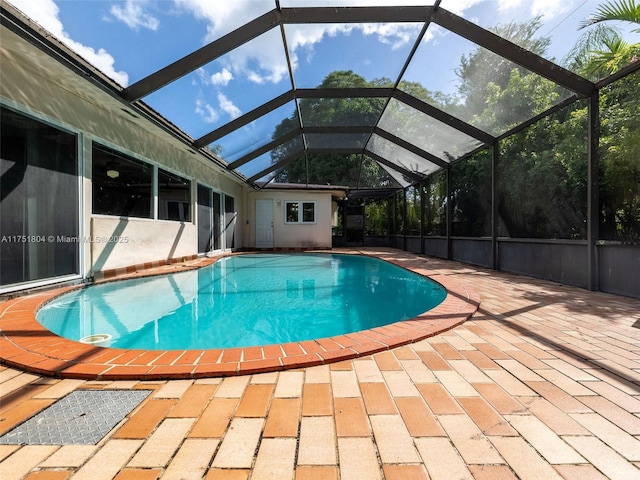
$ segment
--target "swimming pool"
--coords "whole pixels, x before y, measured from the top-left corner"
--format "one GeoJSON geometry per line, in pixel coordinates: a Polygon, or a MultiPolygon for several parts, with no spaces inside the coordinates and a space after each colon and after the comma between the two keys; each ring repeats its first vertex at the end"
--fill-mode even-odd
{"type": "Polygon", "coordinates": [[[364,330],[411,318],[436,306],[446,298],[446,290],[432,280],[378,259],[363,256],[336,254],[247,254],[222,258],[210,266],[195,270],[160,276],[106,283],[70,292],[44,305],[37,313],[37,319],[44,326],[62,337],[118,348],[156,350],[208,349],[256,346],[310,340],[364,330]]]}

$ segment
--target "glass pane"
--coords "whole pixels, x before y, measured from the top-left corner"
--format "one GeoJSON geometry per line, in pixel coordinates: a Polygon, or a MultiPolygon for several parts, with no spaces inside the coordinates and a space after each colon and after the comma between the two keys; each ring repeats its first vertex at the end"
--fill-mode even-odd
{"type": "MultiPolygon", "coordinates": [[[[280,3],[282,7],[333,7],[356,6],[363,6],[362,2],[358,0],[281,0],[280,3]]],[[[433,5],[433,0],[403,0],[400,2],[397,0],[366,0],[366,6],[397,6],[400,4],[404,6],[415,5],[420,6],[429,5],[433,5]]]]}
{"type": "Polygon", "coordinates": [[[407,229],[408,227],[407,235],[416,236],[420,236],[421,218],[421,195],[420,188],[414,186],[410,186],[405,191],[405,196],[407,208],[407,229]]]}
{"type": "Polygon", "coordinates": [[[346,155],[338,154],[309,154],[307,158],[308,174],[308,180],[309,184],[345,186],[353,187],[357,185],[358,176],[360,169],[361,159],[361,155],[357,154],[346,155]]]}
{"type": "Polygon", "coordinates": [[[213,202],[211,189],[198,184],[197,189],[197,216],[198,238],[198,253],[206,253],[212,251],[213,227],[213,202]]]}
{"type": "Polygon", "coordinates": [[[446,161],[450,161],[463,155],[480,146],[481,142],[399,101],[392,98],[379,123],[379,127],[396,136],[446,161]]]}
{"type": "Polygon", "coordinates": [[[367,199],[365,205],[365,234],[369,236],[385,236],[389,234],[390,214],[390,210],[393,204],[392,200],[388,198],[380,198],[376,199],[367,199]]]}
{"type": "Polygon", "coordinates": [[[310,99],[306,98],[300,100],[300,109],[302,117],[302,122],[305,127],[318,126],[374,126],[381,114],[386,102],[386,98],[318,98],[310,99]]]}
{"type": "Polygon", "coordinates": [[[267,182],[272,180],[276,183],[286,183],[306,185],[307,183],[307,165],[306,156],[303,155],[288,165],[283,167],[277,171],[267,175],[259,180],[267,182]]]}
{"type": "Polygon", "coordinates": [[[370,133],[333,133],[329,134],[305,134],[308,149],[331,149],[335,148],[344,149],[363,149],[365,146],[370,136],[370,133]]]}
{"type": "Polygon", "coordinates": [[[305,222],[311,222],[311,223],[315,222],[315,203],[311,202],[303,202],[303,217],[302,221],[305,222]]]}
{"type": "Polygon", "coordinates": [[[222,194],[213,191],[213,247],[215,251],[222,248],[221,242],[222,222],[221,214],[222,204],[222,194]]]}
{"type": "Polygon", "coordinates": [[[483,150],[464,160],[455,163],[451,165],[452,211],[453,216],[452,223],[452,236],[481,237],[491,235],[491,151],[483,150]]]}
{"type": "Polygon", "coordinates": [[[291,60],[294,70],[294,81],[297,88],[332,87],[355,87],[391,85],[397,80],[405,61],[422,27],[421,23],[399,24],[355,24],[289,24],[284,26],[291,60]]]}
{"type": "Polygon", "coordinates": [[[0,112],[1,117],[0,166],[0,286],[79,273],[79,248],[80,243],[78,225],[79,211],[77,141],[76,136],[62,131],[3,108],[0,112]]]}
{"type": "MultiPolygon", "coordinates": [[[[465,18],[473,18],[476,23],[499,34],[547,59],[584,76],[588,76],[595,80],[608,74],[604,72],[592,76],[585,71],[585,66],[599,56],[593,52],[606,52],[614,43],[608,41],[609,35],[615,34],[628,43],[637,43],[637,35],[631,31],[635,28],[632,23],[612,21],[581,28],[584,22],[605,2],[577,0],[567,0],[560,2],[550,2],[543,4],[536,2],[483,2],[479,4],[472,4],[464,13],[465,18]]],[[[619,68],[630,62],[632,57],[619,56],[617,62],[619,68]]],[[[451,8],[458,3],[446,0],[443,3],[444,8],[451,8]]]]}
{"type": "Polygon", "coordinates": [[[224,194],[224,201],[225,208],[224,219],[224,224],[225,248],[230,249],[235,248],[235,236],[237,213],[235,210],[235,204],[234,197],[224,194]]]}
{"type": "Polygon", "coordinates": [[[429,38],[437,37],[437,41],[422,41],[400,83],[402,90],[452,115],[493,135],[497,136],[570,96],[571,92],[538,75],[524,69],[496,54],[441,28],[436,28],[429,38]],[[434,65],[438,65],[438,75],[433,74],[434,65]]]}
{"type": "Polygon", "coordinates": [[[260,117],[256,120],[232,132],[210,144],[209,148],[230,164],[231,163],[256,150],[274,140],[292,131],[301,128],[294,101],[288,103],[260,117]]]}
{"type": "Polygon", "coordinates": [[[286,202],[286,223],[297,223],[299,220],[299,202],[286,202]]]}
{"type": "Polygon", "coordinates": [[[436,171],[439,167],[424,158],[417,155],[403,148],[384,138],[377,135],[373,135],[367,146],[367,150],[372,152],[400,167],[411,172],[423,174],[428,174],[436,171]]]}
{"type": "Polygon", "coordinates": [[[400,191],[394,195],[394,214],[391,235],[405,235],[405,210],[404,195],[404,191],[400,191]]]}
{"type": "Polygon", "coordinates": [[[600,151],[601,155],[600,186],[600,235],[602,239],[639,242],[640,238],[640,98],[640,71],[617,81],[601,91],[600,121],[601,125],[600,151]]]}
{"type": "Polygon", "coordinates": [[[185,222],[191,221],[191,208],[190,181],[172,173],[158,169],[158,218],[161,220],[171,220],[185,222]]]}
{"type": "Polygon", "coordinates": [[[498,164],[498,182],[497,209],[499,213],[498,231],[500,236],[516,238],[565,239],[586,239],[587,203],[587,126],[586,103],[582,100],[540,121],[523,131],[500,142],[500,156],[498,164]]]}
{"type": "Polygon", "coordinates": [[[94,214],[99,214],[130,217],[153,218],[152,203],[153,167],[149,164],[142,162],[101,146],[94,144],[92,151],[92,210],[94,214]]]}
{"type": "MultiPolygon", "coordinates": [[[[251,2],[229,2],[222,8],[187,1],[176,2],[169,6],[164,1],[154,6],[154,2],[106,2],[60,2],[58,6],[64,16],[66,6],[74,9],[73,15],[85,20],[86,28],[92,28],[91,39],[99,32],[100,38],[104,38],[104,42],[96,42],[95,46],[104,47],[117,60],[116,66],[129,74],[131,84],[200,48],[204,45],[219,39],[223,36],[275,8],[274,0],[251,0],[251,2]],[[140,61],[140,56],[130,54],[132,45],[140,52],[144,52],[144,61],[140,61]],[[110,4],[104,7],[96,7],[97,3],[110,4]],[[103,29],[94,27],[103,24],[103,29]],[[99,17],[92,22],[92,16],[99,17]]],[[[65,29],[75,27],[78,22],[65,22],[65,29]]],[[[74,33],[71,38],[81,41],[74,33]]]]}
{"type": "Polygon", "coordinates": [[[192,72],[144,98],[145,102],[162,114],[164,114],[193,138],[199,138],[247,112],[292,89],[283,45],[279,28],[274,28],[268,32],[233,50],[227,54],[192,72]]]}
{"type": "Polygon", "coordinates": [[[358,188],[385,188],[396,189],[401,187],[400,183],[398,183],[390,173],[377,162],[366,155],[363,160],[360,176],[358,184],[358,188]]]}
{"type": "Polygon", "coordinates": [[[429,236],[446,236],[446,225],[447,221],[446,216],[447,180],[447,176],[445,171],[441,171],[429,177],[423,181],[422,188],[422,193],[424,200],[424,235],[429,236]]]}

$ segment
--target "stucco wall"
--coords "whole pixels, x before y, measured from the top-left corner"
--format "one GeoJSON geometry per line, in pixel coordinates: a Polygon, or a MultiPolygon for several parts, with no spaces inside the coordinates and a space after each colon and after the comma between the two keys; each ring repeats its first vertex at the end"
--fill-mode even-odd
{"type": "MultiPolygon", "coordinates": [[[[97,142],[130,156],[172,171],[192,181],[192,212],[195,212],[196,182],[233,197],[235,201],[235,210],[239,212],[238,225],[244,223],[242,216],[245,184],[190,147],[131,109],[127,105],[42,52],[2,26],[2,47],[0,51],[0,100],[7,106],[78,135],[82,179],[81,228],[80,237],[88,239],[118,235],[129,238],[129,243],[104,244],[86,241],[81,245],[83,261],[79,273],[86,276],[97,270],[105,270],[147,262],[197,254],[197,231],[194,218],[192,222],[183,224],[156,220],[122,219],[115,217],[92,216],[92,198],[91,183],[92,173],[91,150],[92,142],[97,142]]],[[[243,244],[242,229],[236,229],[236,247],[243,244]]]]}
{"type": "Polygon", "coordinates": [[[102,216],[94,216],[91,220],[91,235],[88,239],[90,244],[91,256],[91,268],[92,272],[114,269],[149,262],[167,260],[195,254],[197,250],[197,230],[194,224],[171,221],[156,221],[144,219],[122,218],[102,216]]]}
{"type": "Polygon", "coordinates": [[[257,199],[272,199],[274,208],[273,217],[274,229],[273,233],[274,241],[274,248],[331,248],[332,215],[331,200],[331,193],[312,191],[308,192],[281,190],[250,192],[247,196],[247,211],[248,223],[245,230],[245,234],[248,239],[249,247],[256,248],[256,209],[255,204],[257,199]],[[316,201],[316,224],[285,224],[285,205],[286,201],[316,201]]]}

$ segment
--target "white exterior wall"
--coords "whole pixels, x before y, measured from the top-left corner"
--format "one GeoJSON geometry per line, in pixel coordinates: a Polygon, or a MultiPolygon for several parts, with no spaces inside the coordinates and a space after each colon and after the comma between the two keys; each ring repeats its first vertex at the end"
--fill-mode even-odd
{"type": "Polygon", "coordinates": [[[91,240],[90,245],[93,271],[102,271],[150,262],[190,256],[195,254],[197,249],[197,229],[193,223],[182,223],[174,221],[169,221],[101,216],[94,216],[91,220],[91,240]]]}
{"type": "Polygon", "coordinates": [[[273,220],[274,226],[274,248],[332,248],[332,201],[330,192],[314,191],[307,192],[282,190],[264,190],[256,192],[249,191],[246,202],[248,223],[245,230],[245,235],[249,242],[248,246],[253,249],[256,245],[256,209],[255,204],[257,199],[272,199],[274,208],[273,220]],[[316,201],[316,224],[285,224],[285,205],[286,201],[316,201]]]}
{"type": "Polygon", "coordinates": [[[238,217],[236,235],[236,246],[243,245],[243,203],[246,187],[241,181],[153,123],[137,114],[125,104],[59,63],[3,26],[0,54],[0,100],[3,104],[39,120],[64,129],[78,135],[81,183],[80,214],[80,235],[83,240],[80,255],[82,276],[90,276],[96,271],[197,254],[196,201],[197,182],[212,188],[218,192],[233,196],[238,217]],[[156,220],[126,219],[102,216],[92,217],[91,162],[92,142],[100,143],[124,154],[176,173],[192,181],[191,222],[184,223],[156,220]],[[98,237],[110,237],[116,235],[128,237],[130,242],[110,246],[93,241],[98,237]]]}

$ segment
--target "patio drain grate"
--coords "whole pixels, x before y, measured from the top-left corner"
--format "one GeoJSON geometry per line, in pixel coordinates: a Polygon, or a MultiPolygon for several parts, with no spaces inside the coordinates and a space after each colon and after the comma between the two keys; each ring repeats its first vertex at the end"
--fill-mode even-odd
{"type": "Polygon", "coordinates": [[[95,445],[116,425],[151,393],[151,390],[77,390],[60,399],[50,406],[0,437],[0,444],[9,445],[67,445],[71,444],[82,445],[95,445]]]}

